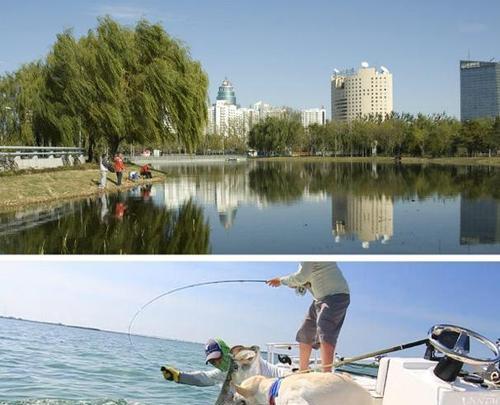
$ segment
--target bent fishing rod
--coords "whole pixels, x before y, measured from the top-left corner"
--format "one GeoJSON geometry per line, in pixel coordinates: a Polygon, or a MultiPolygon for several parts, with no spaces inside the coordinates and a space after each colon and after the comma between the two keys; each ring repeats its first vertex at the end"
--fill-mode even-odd
{"type": "Polygon", "coordinates": [[[147,359],[134,345],[132,340],[131,333],[132,327],[137,317],[149,306],[160,299],[173,294],[181,291],[204,286],[212,285],[238,283],[266,283],[267,280],[257,279],[228,279],[226,280],[221,280],[201,282],[178,287],[163,293],[153,298],[140,307],[138,311],[134,315],[131,319],[128,328],[128,336],[129,342],[133,349],[145,360],[150,361],[150,359],[147,359]]]}

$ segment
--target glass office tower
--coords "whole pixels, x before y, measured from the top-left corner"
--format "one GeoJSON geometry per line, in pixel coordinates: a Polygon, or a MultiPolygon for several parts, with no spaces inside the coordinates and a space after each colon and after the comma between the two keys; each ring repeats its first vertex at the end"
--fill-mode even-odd
{"type": "Polygon", "coordinates": [[[236,105],[236,98],[234,89],[230,81],[226,78],[222,83],[220,87],[219,86],[218,94],[216,99],[219,101],[225,101],[229,104],[234,105],[236,105]]]}
{"type": "Polygon", "coordinates": [[[462,121],[479,118],[500,116],[500,63],[492,62],[470,61],[460,61],[461,102],[461,117],[462,121]]]}

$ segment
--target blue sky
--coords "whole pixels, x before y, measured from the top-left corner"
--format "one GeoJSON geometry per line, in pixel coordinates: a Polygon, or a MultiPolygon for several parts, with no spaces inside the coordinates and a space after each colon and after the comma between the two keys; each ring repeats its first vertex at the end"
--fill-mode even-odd
{"type": "MultiPolygon", "coordinates": [[[[214,262],[205,263],[189,262],[18,262],[2,262],[0,270],[0,315],[21,317],[29,319],[79,325],[126,332],[131,318],[143,304],[158,295],[174,288],[203,281],[229,279],[265,279],[295,271],[297,262],[252,263],[214,262]]],[[[340,266],[351,288],[351,304],[339,343],[341,353],[354,354],[377,349],[425,337],[430,326],[437,323],[454,323],[477,331],[492,339],[500,338],[498,318],[498,287],[500,283],[500,263],[349,263],[341,262],[340,266]]],[[[262,284],[227,284],[193,289],[174,294],[157,301],[140,314],[133,326],[132,332],[199,342],[203,342],[210,336],[222,336],[231,343],[263,344],[273,341],[293,341],[298,328],[311,301],[311,296],[299,297],[286,287],[273,289],[262,284]]]]}
{"type": "Polygon", "coordinates": [[[124,24],[133,24],[140,16],[163,24],[169,33],[182,40],[190,47],[193,57],[201,61],[210,79],[210,98],[215,99],[217,87],[226,75],[234,83],[239,103],[245,106],[262,99],[276,105],[287,105],[297,108],[325,105],[329,109],[329,77],[334,68],[357,67],[364,59],[374,65],[386,65],[394,73],[394,106],[396,111],[433,113],[442,111],[459,116],[459,82],[458,61],[470,54],[471,58],[485,60],[500,58],[500,2],[496,0],[434,0],[341,1],[320,0],[310,3],[295,0],[253,1],[171,1],[149,0],[138,1],[26,0],[19,2],[1,0],[0,5],[0,73],[16,70],[22,63],[45,56],[59,31],[72,27],[79,36],[96,25],[96,16],[110,14],[124,24]]]}

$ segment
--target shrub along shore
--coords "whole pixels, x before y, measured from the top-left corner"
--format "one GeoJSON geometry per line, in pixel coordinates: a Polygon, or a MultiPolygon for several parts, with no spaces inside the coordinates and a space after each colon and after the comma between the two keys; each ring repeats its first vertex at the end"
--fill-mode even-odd
{"type": "MultiPolygon", "coordinates": [[[[38,204],[48,204],[68,200],[99,196],[103,193],[114,193],[142,185],[165,181],[166,176],[163,172],[152,170],[153,179],[142,179],[135,181],[126,180],[125,174],[121,186],[116,186],[116,174],[107,172],[107,184],[105,190],[99,190],[100,172],[96,165],[87,164],[79,167],[27,172],[3,173],[0,180],[0,212],[14,211],[23,206],[38,204]]],[[[139,171],[139,167],[134,165],[126,165],[126,175],[130,170],[139,171]]]]}

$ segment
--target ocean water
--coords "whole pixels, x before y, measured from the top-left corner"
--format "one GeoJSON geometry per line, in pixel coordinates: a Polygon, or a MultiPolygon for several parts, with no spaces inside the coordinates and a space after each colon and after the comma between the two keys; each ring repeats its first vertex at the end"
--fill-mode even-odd
{"type": "Polygon", "coordinates": [[[214,404],[221,387],[189,387],[165,381],[160,371],[161,364],[172,364],[183,370],[208,369],[203,360],[203,346],[199,344],[133,336],[134,347],[130,345],[128,336],[124,334],[0,318],[0,404],[80,405],[145,404],[214,404]]]}
{"type": "MultiPolygon", "coordinates": [[[[151,404],[214,405],[222,387],[191,387],[165,381],[160,371],[161,365],[170,364],[186,371],[209,369],[203,362],[203,345],[194,343],[138,336],[132,336],[132,346],[126,334],[11,319],[0,318],[0,405],[106,405],[151,404]]],[[[373,374],[377,371],[371,367],[346,366],[344,370],[359,373],[373,374]]]]}

